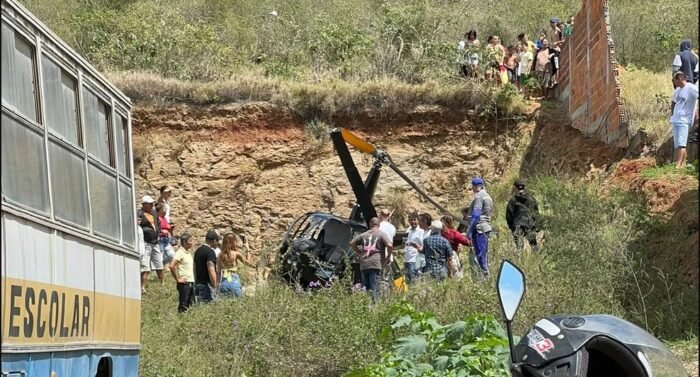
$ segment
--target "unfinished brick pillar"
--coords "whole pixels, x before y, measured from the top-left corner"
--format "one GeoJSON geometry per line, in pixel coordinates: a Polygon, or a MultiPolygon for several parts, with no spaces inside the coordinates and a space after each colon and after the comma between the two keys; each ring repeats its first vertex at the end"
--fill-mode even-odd
{"type": "Polygon", "coordinates": [[[609,21],[607,0],[582,0],[582,7],[575,17],[575,24],[572,36],[567,39],[563,45],[560,57],[560,70],[557,94],[559,100],[566,104],[572,127],[605,143],[621,148],[627,148],[629,140],[628,122],[620,95],[620,84],[609,21]]]}

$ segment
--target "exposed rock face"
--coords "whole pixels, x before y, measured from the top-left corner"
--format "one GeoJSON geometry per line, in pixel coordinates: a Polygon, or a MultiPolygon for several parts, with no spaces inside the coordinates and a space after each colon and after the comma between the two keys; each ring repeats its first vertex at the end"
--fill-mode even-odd
{"type": "MultiPolygon", "coordinates": [[[[355,200],[343,169],[330,141],[318,142],[285,110],[263,103],[206,107],[190,107],[186,106],[160,107],[137,106],[133,114],[138,197],[146,194],[157,195],[157,188],[164,184],[173,185],[172,216],[180,231],[190,229],[199,241],[209,227],[224,233],[230,230],[246,237],[252,253],[258,254],[268,245],[276,245],[286,228],[295,218],[308,211],[324,211],[347,217],[355,200]]],[[[426,124],[420,119],[400,124],[336,124],[350,129],[389,153],[396,164],[439,202],[455,211],[469,201],[467,182],[475,175],[483,175],[488,181],[497,178],[507,169],[519,135],[517,130],[499,125],[500,135],[490,128],[475,125],[464,119],[443,124],[426,124]]],[[[374,200],[375,205],[393,207],[399,216],[413,209],[437,214],[429,203],[422,201],[399,176],[389,169],[384,168],[374,200]]],[[[371,167],[373,159],[350,148],[355,162],[363,178],[371,167]]],[[[398,218],[394,220],[401,228],[405,218],[398,218]]]]}

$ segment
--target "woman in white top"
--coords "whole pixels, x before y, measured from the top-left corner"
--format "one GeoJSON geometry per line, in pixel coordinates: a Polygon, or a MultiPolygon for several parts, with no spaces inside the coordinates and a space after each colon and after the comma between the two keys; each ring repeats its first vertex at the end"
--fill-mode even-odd
{"type": "Polygon", "coordinates": [[[171,224],[170,211],[170,205],[169,200],[172,194],[171,190],[172,190],[170,186],[165,185],[160,188],[160,195],[158,199],[157,198],[157,203],[163,204],[165,212],[165,219],[171,224]]]}
{"type": "Polygon", "coordinates": [[[465,34],[465,39],[459,43],[459,49],[465,51],[464,56],[464,62],[462,66],[462,72],[465,77],[477,77],[477,70],[480,58],[479,54],[477,51],[480,46],[476,31],[473,29],[465,34]]]}

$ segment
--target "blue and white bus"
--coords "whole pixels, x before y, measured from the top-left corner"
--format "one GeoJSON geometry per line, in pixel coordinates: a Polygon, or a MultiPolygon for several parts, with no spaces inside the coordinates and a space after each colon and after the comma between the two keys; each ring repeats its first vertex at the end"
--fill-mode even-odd
{"type": "Polygon", "coordinates": [[[140,311],[139,256],[137,252],[130,110],[130,100],[15,0],[1,0],[2,39],[2,108],[1,133],[2,319],[1,323],[2,357],[2,377],[27,377],[134,376],[138,374],[140,331],[140,311]]]}

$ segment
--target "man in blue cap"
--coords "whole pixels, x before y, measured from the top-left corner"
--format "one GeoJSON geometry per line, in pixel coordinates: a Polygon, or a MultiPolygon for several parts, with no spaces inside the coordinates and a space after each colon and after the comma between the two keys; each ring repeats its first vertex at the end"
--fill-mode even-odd
{"type": "Polygon", "coordinates": [[[472,190],[474,197],[469,208],[470,218],[467,233],[467,237],[471,240],[475,253],[476,261],[486,277],[489,274],[487,252],[488,254],[488,241],[492,228],[490,223],[493,207],[493,200],[484,188],[484,181],[481,177],[476,177],[471,180],[472,190]]]}

